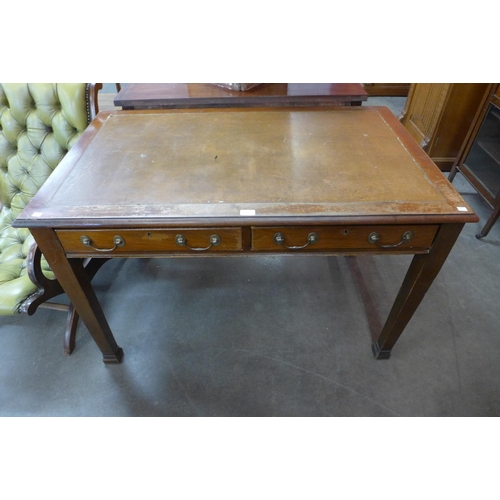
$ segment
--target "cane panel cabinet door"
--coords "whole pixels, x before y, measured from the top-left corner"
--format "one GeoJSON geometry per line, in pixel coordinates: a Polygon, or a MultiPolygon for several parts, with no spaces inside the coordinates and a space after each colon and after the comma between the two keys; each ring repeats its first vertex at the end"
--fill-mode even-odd
{"type": "Polygon", "coordinates": [[[483,107],[471,129],[463,152],[450,174],[449,180],[452,181],[457,172],[461,172],[464,176],[489,205],[493,209],[483,228],[475,237],[484,238],[500,217],[500,84],[490,84],[491,89],[483,107]]]}
{"type": "Polygon", "coordinates": [[[414,138],[442,171],[450,171],[457,160],[469,130],[483,102],[489,87],[487,83],[419,83],[411,85],[405,107],[399,118],[401,122],[414,138]]]}

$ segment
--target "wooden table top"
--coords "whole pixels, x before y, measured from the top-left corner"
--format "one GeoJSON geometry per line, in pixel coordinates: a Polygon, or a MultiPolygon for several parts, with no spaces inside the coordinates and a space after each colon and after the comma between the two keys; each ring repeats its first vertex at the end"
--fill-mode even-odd
{"type": "Polygon", "coordinates": [[[367,100],[368,95],[361,85],[356,83],[265,83],[246,91],[233,91],[208,83],[129,83],[124,85],[114,100],[114,105],[125,108],[144,109],[156,109],[178,107],[213,107],[244,106],[288,105],[330,105],[334,103],[362,102],[367,100]]]}
{"type": "Polygon", "coordinates": [[[469,222],[477,220],[475,214],[391,112],[385,107],[344,107],[346,108],[193,110],[147,111],[123,111],[100,113],[18,219],[15,225],[27,227],[75,227],[104,224],[116,227],[161,223],[199,223],[240,221],[244,218],[268,221],[286,218],[323,223],[394,223],[469,222]]]}

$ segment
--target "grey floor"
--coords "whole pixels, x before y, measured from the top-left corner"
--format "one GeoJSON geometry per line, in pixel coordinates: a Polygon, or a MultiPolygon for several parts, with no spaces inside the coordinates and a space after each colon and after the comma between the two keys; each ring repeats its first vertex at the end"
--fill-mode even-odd
{"type": "MultiPolygon", "coordinates": [[[[412,257],[287,257],[114,260],[105,264],[93,282],[116,339],[125,352],[123,364],[106,367],[84,324],[79,327],[76,351],[68,358],[61,353],[65,314],[41,308],[34,316],[0,317],[0,416],[500,416],[500,310],[498,296],[500,269],[500,222],[483,241],[474,238],[491,210],[459,175],[453,183],[482,219],[480,223],[467,225],[442,270],[387,361],[374,361],[370,350],[371,333],[382,325],[412,257]],[[361,301],[363,290],[371,292],[372,304],[361,301]]],[[[404,106],[404,98],[370,98],[368,104],[388,104],[396,115],[404,106]]]]}

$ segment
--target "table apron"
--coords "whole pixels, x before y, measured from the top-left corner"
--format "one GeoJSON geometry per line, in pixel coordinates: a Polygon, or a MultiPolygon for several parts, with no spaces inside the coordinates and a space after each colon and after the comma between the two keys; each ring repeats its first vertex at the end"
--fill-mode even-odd
{"type": "Polygon", "coordinates": [[[176,228],[98,229],[57,229],[55,232],[68,257],[141,257],[164,256],[211,256],[265,254],[333,254],[341,255],[372,254],[407,254],[428,253],[440,225],[375,225],[353,226],[269,226],[176,228]]]}

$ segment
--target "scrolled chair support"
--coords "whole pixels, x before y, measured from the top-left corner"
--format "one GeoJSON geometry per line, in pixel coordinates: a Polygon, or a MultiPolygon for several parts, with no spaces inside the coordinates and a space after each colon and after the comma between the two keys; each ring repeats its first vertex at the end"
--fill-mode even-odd
{"type": "Polygon", "coordinates": [[[37,291],[26,299],[20,307],[20,312],[25,313],[29,315],[33,315],[37,308],[48,299],[64,293],[62,288],[57,280],[49,278],[42,271],[41,265],[42,253],[35,241],[30,247],[27,257],[27,273],[30,279],[37,287],[37,291]]]}
{"type": "MultiPolygon", "coordinates": [[[[73,351],[76,343],[76,332],[79,320],[79,316],[72,303],[68,304],[63,304],[46,301],[64,293],[64,291],[56,278],[51,278],[46,276],[43,271],[41,263],[42,259],[42,254],[36,242],[33,242],[28,252],[27,259],[27,273],[32,282],[37,285],[37,291],[28,297],[20,306],[20,312],[30,315],[34,314],[38,307],[42,307],[59,310],[68,311],[63,347],[64,353],[69,356],[73,351]]],[[[110,259],[89,259],[83,261],[84,267],[90,280],[93,278],[102,265],[110,259]]]]}

